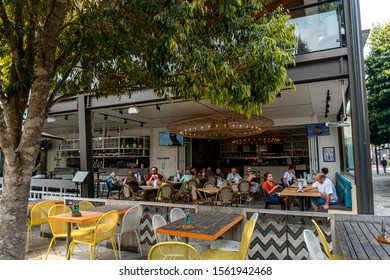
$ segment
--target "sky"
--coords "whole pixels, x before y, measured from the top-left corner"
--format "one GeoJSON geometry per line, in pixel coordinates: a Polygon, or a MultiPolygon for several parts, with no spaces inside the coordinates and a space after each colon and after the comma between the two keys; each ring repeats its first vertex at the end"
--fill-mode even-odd
{"type": "MultiPolygon", "coordinates": [[[[384,23],[390,21],[390,0],[360,0],[361,25],[362,30],[371,29],[373,23],[384,23]]],[[[369,52],[369,48],[368,41],[365,46],[364,51],[365,58],[369,52]]]]}

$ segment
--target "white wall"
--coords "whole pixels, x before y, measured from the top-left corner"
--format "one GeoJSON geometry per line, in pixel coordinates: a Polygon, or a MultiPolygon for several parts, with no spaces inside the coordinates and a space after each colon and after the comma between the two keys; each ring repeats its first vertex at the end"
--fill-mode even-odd
{"type": "Polygon", "coordinates": [[[151,137],[150,142],[151,140],[151,150],[150,167],[155,166],[157,167],[160,174],[164,176],[164,179],[168,179],[168,177],[174,174],[175,170],[177,170],[179,162],[178,158],[179,154],[178,151],[179,147],[173,146],[159,146],[159,132],[169,131],[165,128],[156,128],[152,130],[151,137]]]}
{"type": "Polygon", "coordinates": [[[334,127],[329,127],[330,135],[328,136],[322,136],[318,137],[319,162],[319,165],[320,169],[324,167],[328,168],[329,170],[329,176],[334,183],[335,183],[335,174],[336,172],[340,172],[341,166],[341,162],[339,145],[338,136],[338,129],[334,127]],[[334,147],[335,149],[335,162],[324,162],[323,151],[323,147],[334,147]]]}

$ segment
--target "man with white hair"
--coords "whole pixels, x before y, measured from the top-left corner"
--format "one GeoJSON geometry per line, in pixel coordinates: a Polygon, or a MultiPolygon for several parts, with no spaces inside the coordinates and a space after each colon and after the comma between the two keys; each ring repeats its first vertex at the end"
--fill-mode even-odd
{"type": "Polygon", "coordinates": [[[324,173],[320,173],[316,174],[316,182],[312,185],[302,190],[305,192],[317,187],[321,195],[321,197],[315,197],[311,198],[311,203],[313,208],[315,212],[319,212],[319,207],[322,206],[325,210],[329,209],[330,205],[335,204],[337,204],[338,199],[335,188],[332,182],[329,178],[326,177],[324,173]]]}

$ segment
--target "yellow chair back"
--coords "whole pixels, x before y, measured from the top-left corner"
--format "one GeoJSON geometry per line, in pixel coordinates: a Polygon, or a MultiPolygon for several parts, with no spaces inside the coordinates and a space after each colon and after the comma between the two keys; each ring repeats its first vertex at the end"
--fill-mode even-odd
{"type": "Polygon", "coordinates": [[[322,246],[324,250],[325,253],[330,260],[341,260],[345,259],[344,255],[342,254],[332,254],[329,248],[328,243],[326,239],[325,235],[322,230],[316,222],[312,218],[312,223],[313,223],[323,246],[322,246]]]}
{"type": "Polygon", "coordinates": [[[200,260],[200,256],[194,247],[188,244],[180,242],[160,242],[153,246],[150,250],[148,254],[148,260],[200,260]]]}
{"type": "Polygon", "coordinates": [[[252,219],[251,219],[247,221],[244,227],[242,235],[240,244],[240,248],[238,252],[238,260],[246,260],[246,258],[249,248],[254,229],[255,227],[256,221],[252,219]]]}
{"type": "MultiPolygon", "coordinates": [[[[48,220],[51,230],[53,235],[59,235],[64,234],[64,236],[67,232],[67,223],[65,222],[52,220],[48,220]]],[[[62,204],[56,204],[51,207],[48,212],[48,216],[54,216],[59,214],[70,213],[71,209],[67,206],[62,204]]]]}
{"type": "Polygon", "coordinates": [[[49,209],[56,203],[53,201],[45,201],[37,203],[35,206],[34,205],[30,212],[30,217],[27,223],[28,226],[35,226],[39,225],[48,224],[48,215],[49,209]]]}
{"type": "Polygon", "coordinates": [[[79,203],[79,210],[82,211],[92,208],[96,207],[95,206],[92,202],[84,200],[80,200],[79,203]]]}
{"type": "Polygon", "coordinates": [[[98,221],[95,226],[94,234],[95,244],[105,240],[108,240],[114,237],[114,235],[118,223],[119,215],[118,211],[114,210],[103,215],[98,221]]]}

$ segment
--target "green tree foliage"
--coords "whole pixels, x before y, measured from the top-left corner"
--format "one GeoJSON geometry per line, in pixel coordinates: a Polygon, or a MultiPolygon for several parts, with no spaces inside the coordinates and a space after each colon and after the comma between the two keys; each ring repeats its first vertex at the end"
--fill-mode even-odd
{"type": "Polygon", "coordinates": [[[0,215],[0,259],[23,259],[26,223],[26,210],[29,194],[30,179],[38,152],[41,134],[46,114],[55,103],[72,96],[83,93],[99,96],[129,94],[144,89],[154,89],[157,95],[164,98],[180,98],[197,101],[201,99],[209,100],[214,104],[230,108],[245,114],[260,113],[262,104],[268,104],[272,99],[273,93],[293,84],[287,76],[287,66],[294,63],[293,53],[285,51],[294,47],[294,27],[287,24],[289,17],[279,9],[270,14],[261,15],[262,4],[269,1],[241,0],[195,0],[191,1],[181,0],[93,0],[0,0],[0,147],[5,155],[3,192],[0,202],[0,212],[8,215],[0,215]],[[27,109],[27,118],[23,118],[27,109]]]}
{"type": "Polygon", "coordinates": [[[390,128],[389,124],[390,114],[390,23],[384,24],[386,25],[377,24],[373,26],[370,36],[370,52],[365,61],[366,65],[368,101],[368,111],[371,143],[377,146],[390,142],[390,128]]]}

